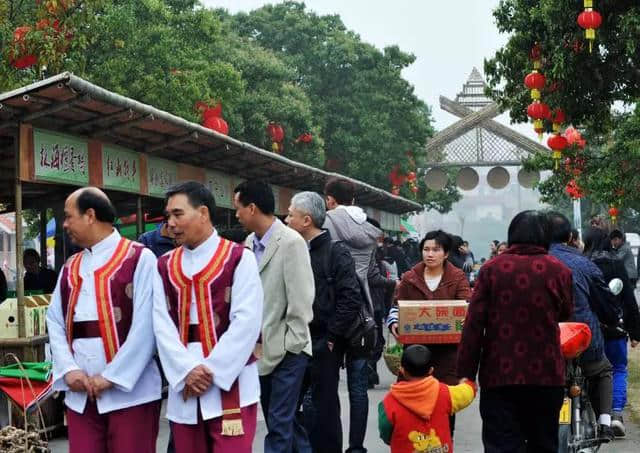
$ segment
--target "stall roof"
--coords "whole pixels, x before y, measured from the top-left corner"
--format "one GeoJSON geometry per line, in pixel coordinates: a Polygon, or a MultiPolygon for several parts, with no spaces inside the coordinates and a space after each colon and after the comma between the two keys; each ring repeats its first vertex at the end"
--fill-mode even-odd
{"type": "MultiPolygon", "coordinates": [[[[6,136],[14,133],[20,123],[29,123],[35,126],[75,135],[98,139],[176,162],[206,168],[249,179],[258,178],[275,185],[301,190],[321,191],[325,183],[330,177],[342,175],[325,171],[287,158],[219,133],[174,115],[104,89],[70,73],[66,72],[0,95],[0,149],[8,143],[6,136]]],[[[355,184],[357,203],[397,214],[422,210],[420,204],[354,179],[348,178],[355,184]]],[[[0,158],[0,181],[4,180],[3,189],[10,186],[15,176],[13,172],[14,162],[8,157],[14,155],[5,151],[0,158]]]]}

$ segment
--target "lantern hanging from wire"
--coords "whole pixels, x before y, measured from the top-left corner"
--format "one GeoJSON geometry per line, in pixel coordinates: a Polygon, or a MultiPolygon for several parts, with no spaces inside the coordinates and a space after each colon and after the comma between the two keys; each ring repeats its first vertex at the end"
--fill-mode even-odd
{"type": "Polygon", "coordinates": [[[202,116],[202,125],[205,127],[225,135],[228,135],[229,129],[227,122],[222,117],[222,104],[219,102],[212,106],[210,104],[203,102],[196,102],[196,109],[199,110],[202,116]]]}
{"type": "Polygon", "coordinates": [[[534,128],[540,139],[542,139],[542,134],[544,131],[544,120],[549,119],[550,115],[550,110],[548,105],[537,100],[528,106],[527,111],[528,116],[533,120],[534,128]]]}
{"type": "Polygon", "coordinates": [[[612,205],[609,209],[608,212],[611,218],[612,225],[613,224],[615,224],[619,215],[619,211],[618,208],[612,205]]]}
{"type": "Polygon", "coordinates": [[[559,166],[559,162],[562,157],[562,152],[567,146],[567,140],[562,134],[557,133],[552,135],[551,135],[547,141],[547,145],[551,148],[553,152],[552,157],[555,163],[553,167],[557,170],[559,166]]]}
{"type": "Polygon", "coordinates": [[[540,100],[541,96],[541,92],[544,87],[546,83],[546,79],[544,75],[540,73],[537,69],[535,69],[525,77],[524,82],[525,86],[531,91],[531,100],[540,100]]]}
{"type": "Polygon", "coordinates": [[[308,133],[304,133],[297,137],[297,138],[295,141],[295,143],[303,143],[307,144],[312,142],[313,138],[312,134],[307,132],[308,133]]]}
{"type": "MultiPolygon", "coordinates": [[[[408,175],[404,175],[401,171],[399,165],[395,165],[389,174],[389,180],[392,186],[392,194],[399,195],[400,191],[400,186],[408,179],[408,175]]],[[[414,172],[409,172],[412,173],[414,172]]]]}
{"type": "Polygon", "coordinates": [[[584,11],[578,16],[577,21],[578,25],[585,30],[585,36],[589,43],[589,52],[591,53],[596,34],[596,29],[598,29],[602,22],[602,17],[599,12],[595,11],[593,8],[593,0],[584,0],[584,11]]]}
{"type": "Polygon", "coordinates": [[[13,47],[19,51],[14,54],[14,49],[10,49],[9,56],[10,64],[17,69],[25,69],[34,65],[37,63],[37,56],[28,52],[26,48],[27,46],[25,40],[27,36],[32,30],[32,26],[23,26],[17,27],[14,31],[13,40],[13,47]]]}
{"type": "Polygon", "coordinates": [[[269,122],[266,129],[269,136],[272,142],[272,149],[275,153],[279,154],[283,154],[284,147],[283,142],[285,135],[283,127],[279,124],[274,122],[269,122]]]}
{"type": "Polygon", "coordinates": [[[415,194],[417,194],[418,190],[417,181],[417,176],[415,172],[411,171],[407,173],[406,178],[407,181],[409,185],[410,190],[415,194]]]}

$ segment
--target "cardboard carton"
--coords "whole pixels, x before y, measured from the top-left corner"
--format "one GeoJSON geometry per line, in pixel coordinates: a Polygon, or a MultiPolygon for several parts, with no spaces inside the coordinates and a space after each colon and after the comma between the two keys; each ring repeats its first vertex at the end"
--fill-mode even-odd
{"type": "Polygon", "coordinates": [[[464,320],[467,313],[467,302],[463,300],[436,300],[404,301],[398,301],[399,309],[399,320],[398,324],[399,342],[406,344],[444,344],[448,343],[453,344],[460,342],[464,320]]]}
{"type": "Polygon", "coordinates": [[[17,307],[17,299],[14,298],[10,298],[0,303],[0,339],[9,339],[18,338],[18,330],[17,307]]]}
{"type": "MultiPolygon", "coordinates": [[[[46,326],[46,313],[51,299],[51,295],[36,295],[34,296],[24,296],[24,303],[25,327],[25,334],[27,338],[35,336],[46,335],[47,331],[46,326]]],[[[0,304],[0,339],[18,338],[17,299],[13,298],[6,300],[0,304]]]]}

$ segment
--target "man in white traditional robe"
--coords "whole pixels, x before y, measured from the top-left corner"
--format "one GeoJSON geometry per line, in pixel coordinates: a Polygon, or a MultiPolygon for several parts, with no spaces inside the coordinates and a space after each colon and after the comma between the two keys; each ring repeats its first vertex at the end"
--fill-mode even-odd
{"type": "Polygon", "coordinates": [[[97,188],[90,187],[76,190],[66,199],[64,228],[73,242],[84,250],[67,259],[58,280],[47,315],[47,320],[53,363],[53,390],[65,391],[70,453],[155,453],[159,419],[161,391],[161,377],[153,357],[155,348],[152,327],[153,277],[156,273],[156,257],[140,244],[125,239],[114,229],[115,211],[107,196],[97,188]]]}
{"type": "Polygon", "coordinates": [[[158,259],[157,286],[164,290],[165,297],[155,297],[153,314],[155,334],[162,366],[170,386],[167,409],[177,453],[250,452],[255,434],[260,388],[257,367],[253,353],[260,333],[263,298],[262,287],[255,258],[252,252],[219,236],[214,227],[215,200],[209,190],[198,182],[186,182],[173,187],[167,193],[167,226],[179,246],[158,259]]]}

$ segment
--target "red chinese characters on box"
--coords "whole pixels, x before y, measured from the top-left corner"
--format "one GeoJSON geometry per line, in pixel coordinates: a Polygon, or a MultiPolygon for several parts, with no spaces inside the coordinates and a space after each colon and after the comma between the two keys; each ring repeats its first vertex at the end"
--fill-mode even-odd
{"type": "Polygon", "coordinates": [[[462,300],[424,300],[420,301],[399,301],[399,320],[398,325],[399,341],[404,344],[444,344],[448,343],[453,344],[460,342],[464,322],[467,312],[467,302],[462,300]]]}

